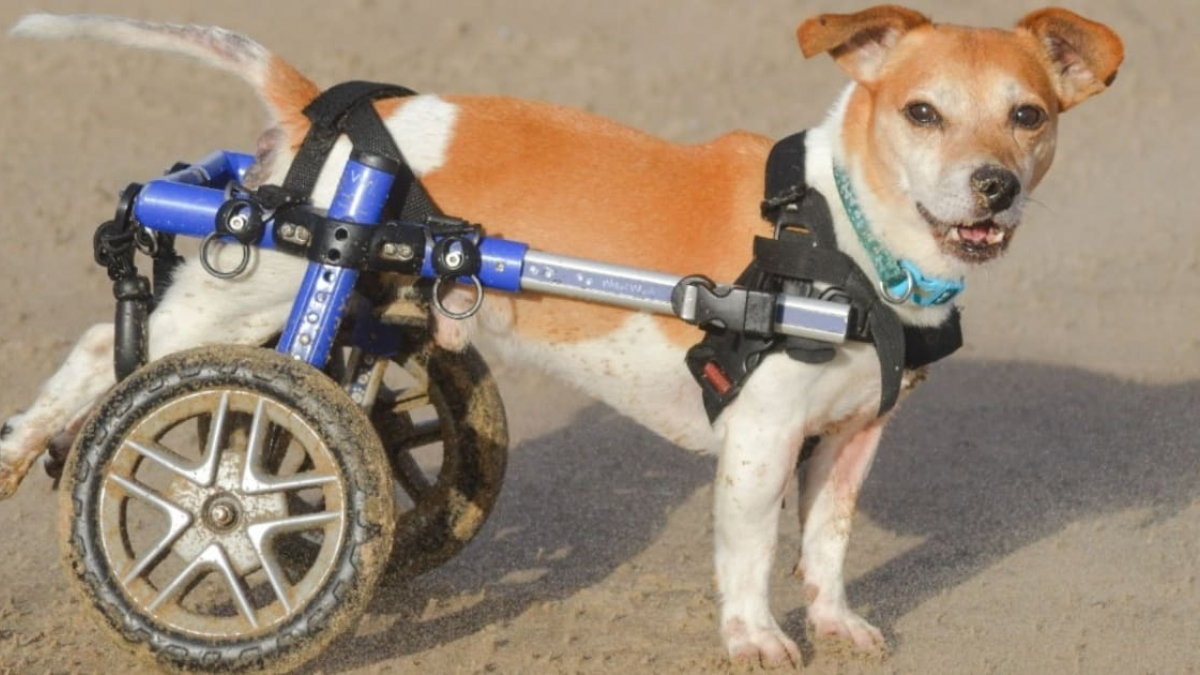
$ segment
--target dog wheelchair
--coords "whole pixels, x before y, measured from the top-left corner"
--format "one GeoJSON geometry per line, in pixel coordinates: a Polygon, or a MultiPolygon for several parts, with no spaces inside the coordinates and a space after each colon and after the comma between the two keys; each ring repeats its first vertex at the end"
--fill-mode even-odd
{"type": "MultiPolygon", "coordinates": [[[[268,188],[244,188],[255,157],[223,150],[123,192],[114,219],[100,226],[95,239],[96,257],[113,278],[116,303],[114,364],[119,384],[98,403],[67,456],[49,456],[46,467],[63,480],[62,522],[72,580],[120,640],[171,668],[214,671],[291,668],[313,657],[361,615],[384,573],[409,578],[446,562],[478,533],[496,502],[506,467],[507,431],[503,402],[486,364],[472,347],[456,353],[438,348],[430,334],[430,312],[464,320],[480,309],[487,291],[553,294],[677,317],[694,324],[840,344],[849,332],[850,307],[836,300],[761,291],[538,251],[525,243],[486,236],[480,226],[432,212],[417,216],[389,207],[400,181],[409,192],[418,184],[397,159],[356,143],[328,209],[318,209],[268,188]],[[176,236],[199,238],[199,262],[218,280],[242,276],[258,247],[306,257],[309,265],[282,333],[271,346],[210,345],[147,361],[146,319],[170,278],[176,236]],[[444,290],[455,284],[472,288],[473,304],[457,311],[443,302],[444,290]],[[225,246],[241,247],[241,264],[222,270],[213,251],[225,246]],[[153,284],[132,264],[136,250],[154,259],[153,284]]],[[[702,374],[718,389],[728,384],[707,363],[702,374]]]]}

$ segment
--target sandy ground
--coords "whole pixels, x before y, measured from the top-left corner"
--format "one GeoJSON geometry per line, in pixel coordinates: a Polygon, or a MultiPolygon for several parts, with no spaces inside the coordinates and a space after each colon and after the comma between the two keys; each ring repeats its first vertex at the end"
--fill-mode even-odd
{"type": "MultiPolygon", "coordinates": [[[[1063,118],[1058,158],[1008,259],[975,279],[966,297],[966,347],[911,399],[887,434],[856,519],[848,572],[851,603],[883,629],[893,649],[886,661],[864,661],[804,638],[801,588],[787,576],[799,541],[793,512],[784,521],[773,603],[813,672],[1187,673],[1200,671],[1200,446],[1195,439],[1200,392],[1200,205],[1192,201],[1200,129],[1193,117],[1200,95],[1200,15],[1192,2],[1075,0],[1074,9],[1111,24],[1126,39],[1128,58],[1114,89],[1063,118]]],[[[500,370],[515,438],[506,490],[487,528],[459,558],[409,585],[383,590],[359,628],[312,665],[313,672],[725,672],[716,632],[709,509],[713,461],[670,446],[607,408],[532,374],[500,370]]],[[[803,62],[792,35],[800,19],[841,4],[794,1],[585,2],[456,0],[434,2],[163,2],[152,0],[7,0],[0,5],[0,26],[31,10],[92,11],[224,25],[251,34],[326,85],[349,78],[395,81],[423,91],[508,93],[582,106],[675,140],[699,141],[737,126],[777,137],[816,123],[844,80],[827,58],[803,62]]],[[[219,147],[251,148],[264,115],[240,82],[183,60],[86,44],[39,44],[0,39],[0,288],[0,417],[24,407],[84,327],[111,315],[109,284],[90,258],[92,227],[111,212],[118,188],[219,147]]],[[[54,524],[55,496],[40,469],[0,511],[0,672],[115,672],[134,664],[88,623],[62,581],[54,524]]],[[[914,6],[944,21],[1007,25],[1038,4],[920,0],[914,6]]]]}

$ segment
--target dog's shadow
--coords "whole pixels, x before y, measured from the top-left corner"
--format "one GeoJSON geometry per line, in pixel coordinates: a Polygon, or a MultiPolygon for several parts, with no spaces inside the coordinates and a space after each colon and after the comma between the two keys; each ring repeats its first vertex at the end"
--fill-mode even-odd
{"type": "MultiPolygon", "coordinates": [[[[940,367],[892,421],[860,501],[860,510],[889,532],[922,537],[922,543],[853,580],[847,587],[851,602],[870,606],[869,615],[896,648],[895,623],[930,597],[964,582],[1002,558],[1077,521],[1134,509],[1146,510],[1151,520],[1167,518],[1188,507],[1200,494],[1200,445],[1197,441],[1200,382],[1164,386],[1143,386],[1074,369],[1019,363],[952,362],[940,367]]],[[[788,614],[786,626],[794,632],[804,624],[802,607],[788,614]]]]}
{"type": "Polygon", "coordinates": [[[380,588],[369,612],[391,626],[374,634],[344,637],[311,666],[318,671],[341,671],[436,647],[482,630],[485,626],[515,617],[536,603],[565,598],[598,583],[656,539],[672,509],[713,479],[715,459],[675,447],[602,404],[590,404],[565,428],[517,445],[510,453],[502,494],[487,524],[468,548],[445,565],[414,580],[380,588]]]}
{"type": "MultiPolygon", "coordinates": [[[[923,542],[851,581],[847,592],[854,606],[870,605],[869,616],[896,646],[895,623],[926,600],[973,577],[997,561],[1075,521],[1134,508],[1148,508],[1155,517],[1171,516],[1200,496],[1200,445],[1192,440],[1200,404],[1200,382],[1169,386],[1142,386],[1078,370],[1029,364],[952,362],[940,367],[890,424],[874,467],[860,498],[860,510],[881,527],[898,534],[922,537],[923,542]]],[[[412,582],[380,590],[371,612],[391,619],[389,628],[340,640],[313,666],[326,670],[342,670],[436,647],[516,616],[535,603],[567,597],[602,580],[657,539],[669,511],[712,480],[714,459],[677,449],[603,405],[587,407],[570,426],[515,447],[500,503],[477,541],[462,556],[412,582]]],[[[799,606],[783,617],[785,630],[801,639],[809,662],[813,647],[804,640],[804,609],[799,606]]]]}

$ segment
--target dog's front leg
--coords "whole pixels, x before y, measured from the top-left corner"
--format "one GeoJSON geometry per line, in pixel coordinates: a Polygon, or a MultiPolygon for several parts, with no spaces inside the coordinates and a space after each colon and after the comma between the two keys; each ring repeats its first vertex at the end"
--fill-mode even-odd
{"type": "Polygon", "coordinates": [[[862,651],[879,652],[886,646],[881,632],[850,609],[845,594],[843,567],[858,493],[872,463],[882,432],[883,420],[875,420],[863,428],[822,438],[809,463],[800,509],[800,517],[803,530],[801,555],[795,572],[803,579],[808,600],[808,620],[818,637],[848,641],[862,651]]]}
{"type": "MultiPolygon", "coordinates": [[[[730,657],[734,662],[759,662],[770,667],[789,663],[801,666],[801,655],[796,643],[785,635],[774,618],[769,607],[769,579],[774,559],[782,500],[794,468],[803,433],[803,402],[772,386],[753,386],[774,379],[764,364],[759,382],[754,379],[721,420],[722,437],[714,492],[715,566],[721,598],[721,633],[730,657]]],[[[793,364],[783,364],[786,369],[793,370],[793,364]]],[[[803,391],[804,387],[796,387],[791,391],[803,391]]]]}

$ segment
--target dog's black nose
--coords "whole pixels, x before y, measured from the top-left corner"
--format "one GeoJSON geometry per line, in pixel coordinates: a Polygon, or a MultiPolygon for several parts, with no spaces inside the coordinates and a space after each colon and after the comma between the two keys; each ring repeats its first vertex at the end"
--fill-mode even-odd
{"type": "Polygon", "coordinates": [[[974,191],[992,213],[998,213],[1008,209],[1019,194],[1021,189],[1019,180],[1014,173],[1002,167],[996,166],[986,166],[975,171],[971,177],[971,184],[974,191]]]}

